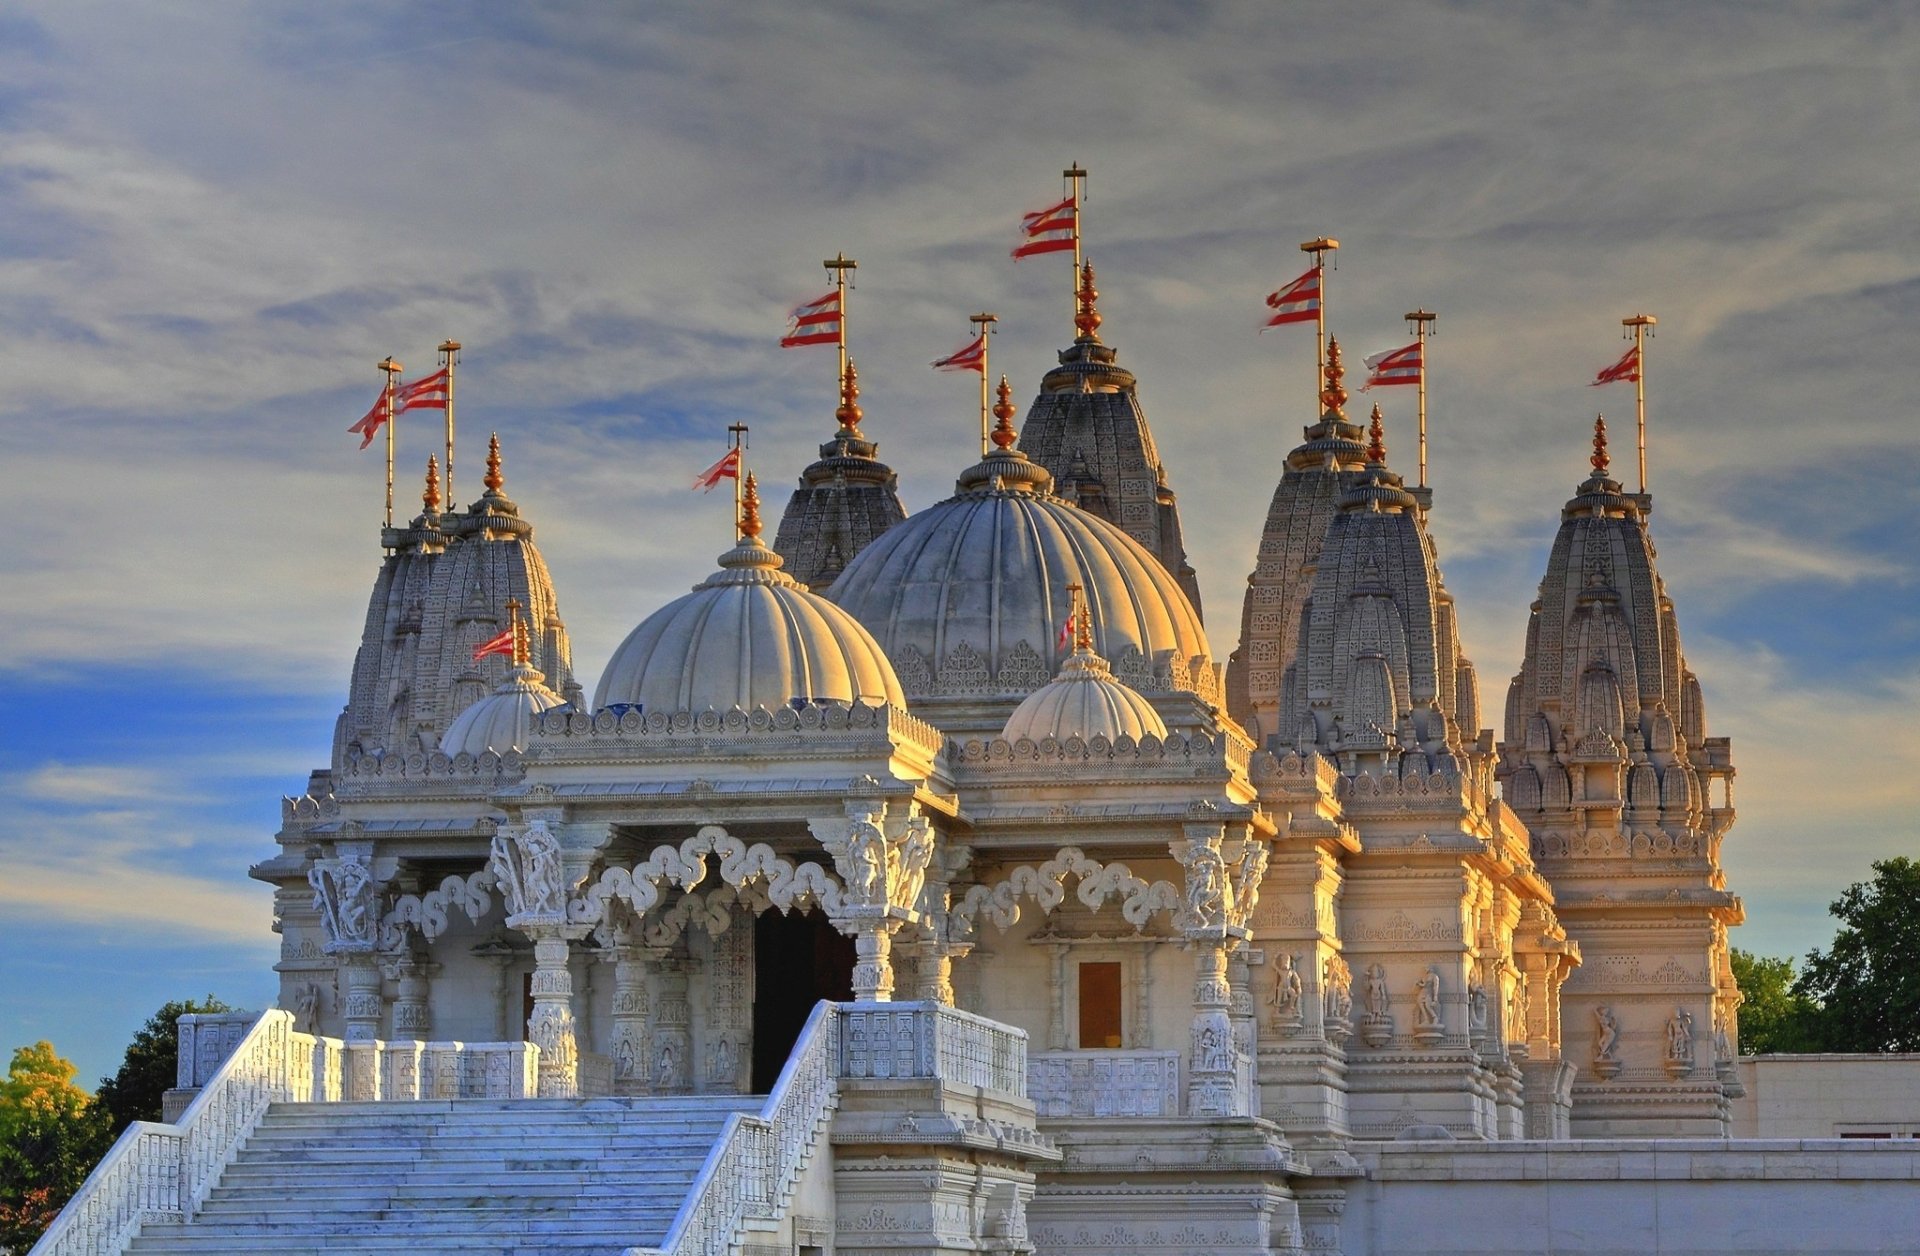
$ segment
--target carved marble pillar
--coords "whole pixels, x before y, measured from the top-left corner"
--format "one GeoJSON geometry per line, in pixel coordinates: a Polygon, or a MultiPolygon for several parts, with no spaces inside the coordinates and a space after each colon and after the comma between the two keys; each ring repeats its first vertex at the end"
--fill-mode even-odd
{"type": "Polygon", "coordinates": [[[534,1006],[528,1024],[528,1040],[539,1047],[538,1096],[574,1098],[578,1093],[578,1034],[573,1008],[573,986],[570,964],[572,942],[585,935],[586,927],[553,920],[521,920],[518,927],[534,941],[535,967],[531,983],[534,1006]]]}
{"type": "Polygon", "coordinates": [[[1191,939],[1195,962],[1188,1101],[1189,1116],[1221,1116],[1240,1115],[1235,1112],[1235,1059],[1232,1024],[1229,1014],[1231,993],[1227,976],[1226,940],[1200,937],[1191,939]]]}
{"type": "Polygon", "coordinates": [[[1064,943],[1056,942],[1049,945],[1049,1050],[1058,1051],[1067,1049],[1072,1044],[1066,1002],[1068,959],[1069,947],[1064,943]]]}
{"type": "Polygon", "coordinates": [[[378,958],[371,949],[346,951],[339,956],[344,1000],[345,1040],[349,1042],[371,1042],[380,1039],[384,1009],[383,976],[378,958]]]}
{"type": "Polygon", "coordinates": [[[431,1037],[430,990],[431,977],[439,970],[440,965],[430,963],[420,956],[409,952],[393,957],[388,969],[396,985],[396,996],[392,1004],[392,1037],[396,1040],[427,1040],[431,1037]]]}
{"type": "Polygon", "coordinates": [[[662,955],[654,968],[657,980],[657,996],[653,1005],[653,1017],[646,1034],[652,1055],[649,1061],[651,1092],[657,1094],[677,1094],[690,1092],[693,1071],[688,992],[689,980],[688,961],[683,953],[662,955]]]}
{"type": "Polygon", "coordinates": [[[610,1050],[613,1061],[616,1093],[643,1094],[650,1088],[648,1023],[652,1004],[648,987],[649,963],[661,954],[661,949],[648,947],[617,939],[610,952],[614,968],[614,985],[610,1050]]]}
{"type": "Polygon", "coordinates": [[[892,935],[901,922],[883,916],[868,918],[861,912],[861,917],[849,922],[856,926],[851,929],[841,926],[855,939],[856,957],[851,984],[855,1001],[891,1002],[894,987],[894,978],[891,960],[892,935]]]}
{"type": "MultiPolygon", "coordinates": [[[[1257,1057],[1257,1029],[1250,948],[1247,943],[1242,942],[1232,948],[1227,957],[1227,976],[1230,988],[1230,1017],[1234,1047],[1240,1061],[1251,1062],[1257,1057]]],[[[1250,1115],[1259,1115],[1259,1088],[1253,1087],[1250,1097],[1251,1103],[1250,1115]]]]}

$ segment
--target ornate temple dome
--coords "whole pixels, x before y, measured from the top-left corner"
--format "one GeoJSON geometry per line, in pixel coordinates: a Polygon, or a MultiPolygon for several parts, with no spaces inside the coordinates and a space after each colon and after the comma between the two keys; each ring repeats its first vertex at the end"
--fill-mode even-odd
{"type": "Polygon", "coordinates": [[[1200,619],[1168,569],[1117,526],[1051,495],[1050,473],[1014,450],[1008,385],[1002,377],[994,438],[997,448],[959,478],[956,496],[916,514],[879,537],[851,563],[827,595],[866,626],[884,647],[910,695],[1028,695],[1051,681],[1053,655],[1070,612],[1069,584],[1083,582],[1094,622],[1094,649],[1136,690],[1190,690],[1212,700],[1217,688],[1200,619]]]}
{"type": "Polygon", "coordinates": [[[1164,739],[1169,731],[1163,719],[1144,696],[1117,680],[1106,662],[1093,652],[1091,627],[1083,610],[1075,609],[1076,647],[1053,680],[1024,699],[1006,722],[1001,736],[1008,741],[1032,741],[1104,738],[1111,742],[1125,736],[1137,742],[1148,735],[1164,739]]]}
{"type": "Polygon", "coordinates": [[[543,674],[530,665],[529,633],[518,615],[518,601],[508,601],[511,624],[513,665],[503,682],[489,695],[470,705],[457,716],[440,742],[440,750],[451,758],[464,754],[476,756],[489,751],[499,755],[525,748],[535,718],[546,711],[565,704],[566,700],[545,685],[543,674]]]}
{"type": "Polygon", "coordinates": [[[815,591],[824,591],[856,555],[882,533],[906,518],[897,490],[897,477],[891,468],[878,460],[878,445],[862,433],[857,369],[850,358],[841,382],[841,403],[836,413],[840,430],[819,448],[820,458],[805,469],[782,515],[773,548],[783,557],[786,573],[815,591]]]}
{"type": "Polygon", "coordinates": [[[719,559],[721,571],[644,620],[616,650],[597,687],[593,705],[637,704],[652,712],[778,708],[796,700],[907,704],[899,681],[878,643],[852,616],[781,571],[782,559],[761,541],[756,487],[749,475],[741,542],[719,559]]]}

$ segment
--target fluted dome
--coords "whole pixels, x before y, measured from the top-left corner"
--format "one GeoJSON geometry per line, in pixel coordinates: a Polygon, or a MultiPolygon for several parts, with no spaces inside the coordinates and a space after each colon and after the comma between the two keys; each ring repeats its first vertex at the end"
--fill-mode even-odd
{"type": "Polygon", "coordinates": [[[1211,699],[1216,688],[1202,625],[1190,602],[1164,566],[1121,528],[1051,495],[1051,477],[1045,470],[1004,446],[962,475],[956,496],[912,516],[874,540],[847,568],[826,594],[874,633],[912,694],[1026,695],[1048,683],[1061,626],[1070,614],[1068,584],[1083,583],[1096,625],[1094,647],[1135,688],[1191,690],[1211,699]]]}
{"type": "Polygon", "coordinates": [[[593,702],[596,710],[615,704],[640,704],[649,712],[776,708],[796,699],[907,705],[900,683],[877,642],[853,617],[780,571],[783,560],[754,535],[720,558],[721,571],[644,620],[616,650],[601,679],[593,702]]]}
{"type": "Polygon", "coordinates": [[[1163,719],[1144,696],[1117,680],[1106,662],[1089,649],[1079,649],[1066,660],[1056,678],[1024,699],[1010,716],[1001,735],[1008,741],[1080,738],[1083,742],[1099,735],[1111,742],[1124,735],[1136,741],[1148,735],[1165,739],[1168,731],[1163,719]]]}
{"type": "Polygon", "coordinates": [[[504,681],[495,691],[464,709],[455,719],[440,742],[441,751],[451,757],[464,753],[475,756],[487,751],[501,754],[525,748],[534,719],[543,712],[565,704],[565,699],[546,686],[542,673],[522,663],[512,668],[504,681]]]}

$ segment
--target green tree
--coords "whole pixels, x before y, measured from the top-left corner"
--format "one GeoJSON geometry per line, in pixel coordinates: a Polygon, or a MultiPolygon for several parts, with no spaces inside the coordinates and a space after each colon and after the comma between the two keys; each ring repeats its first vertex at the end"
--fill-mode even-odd
{"type": "Polygon", "coordinates": [[[1796,990],[1792,960],[1758,956],[1734,947],[1730,956],[1733,974],[1744,998],[1739,1015],[1740,1048],[1747,1054],[1801,1053],[1821,1050],[1820,1008],[1811,998],[1796,990]]]}
{"type": "Polygon", "coordinates": [[[73,1084],[76,1066],[58,1055],[50,1043],[44,1041],[14,1050],[6,1080],[0,1083],[0,1250],[24,1252],[40,1235],[92,1169],[104,1147],[104,1120],[84,1090],[73,1084]]]}
{"type": "Polygon", "coordinates": [[[1920,862],[1902,856],[1873,863],[1873,879],[1851,885],[1829,909],[1842,923],[1828,951],[1811,951],[1794,991],[1820,1004],[1821,1041],[1824,1050],[1851,1052],[1920,1052],[1920,862]]]}
{"type": "Polygon", "coordinates": [[[162,1117],[162,1094],[176,1083],[177,1073],[177,1019],[181,1014],[227,1012],[233,1009],[210,994],[200,1001],[169,1001],[153,1014],[134,1036],[115,1075],[101,1079],[95,1099],[107,1118],[109,1137],[115,1137],[134,1120],[159,1121],[162,1117]]]}

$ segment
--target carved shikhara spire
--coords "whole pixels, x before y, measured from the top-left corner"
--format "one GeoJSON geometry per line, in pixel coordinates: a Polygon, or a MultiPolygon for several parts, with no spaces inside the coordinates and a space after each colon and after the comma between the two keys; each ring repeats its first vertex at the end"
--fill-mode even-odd
{"type": "Polygon", "coordinates": [[[1596,477],[1605,478],[1609,470],[1610,460],[1608,448],[1606,423],[1603,416],[1596,415],[1592,445],[1593,449],[1590,462],[1596,477]]]}
{"type": "Polygon", "coordinates": [[[850,435],[855,435],[864,412],[857,402],[859,396],[858,371],[853,359],[848,357],[841,383],[841,403],[836,412],[836,418],[845,432],[850,435]]]}
{"type": "Polygon", "coordinates": [[[1377,403],[1372,408],[1369,424],[1369,432],[1366,456],[1369,463],[1384,465],[1386,458],[1383,417],[1380,407],[1377,403]]]}
{"type": "Polygon", "coordinates": [[[441,502],[440,482],[437,458],[430,454],[425,475],[425,484],[422,497],[425,514],[430,516],[438,513],[441,502]]]}
{"type": "Polygon", "coordinates": [[[1075,318],[1075,325],[1082,340],[1098,341],[1098,330],[1104,319],[1095,306],[1099,295],[1095,285],[1095,272],[1091,263],[1087,262],[1082,265],[1080,273],[1080,285],[1077,291],[1077,312],[1075,318]]]}
{"type": "Polygon", "coordinates": [[[1010,449],[1017,439],[1017,433],[1012,424],[1012,419],[1015,409],[1011,401],[1011,388],[1007,377],[1004,373],[997,388],[997,399],[992,411],[996,421],[990,437],[995,447],[1002,451],[1010,449]]]}
{"type": "Polygon", "coordinates": [[[491,492],[498,493],[504,487],[504,478],[502,472],[502,462],[499,439],[497,433],[491,433],[486,464],[487,469],[483,481],[485,488],[491,492]]]}
{"type": "Polygon", "coordinates": [[[1338,338],[1329,337],[1327,349],[1327,360],[1324,370],[1325,385],[1320,396],[1324,415],[1341,421],[1345,418],[1344,407],[1349,395],[1342,384],[1345,373],[1338,338]]]}
{"type": "Polygon", "coordinates": [[[762,524],[759,512],[759,501],[756,478],[750,470],[746,475],[743,491],[739,529],[742,537],[749,540],[757,540],[762,530],[762,524]]]}

